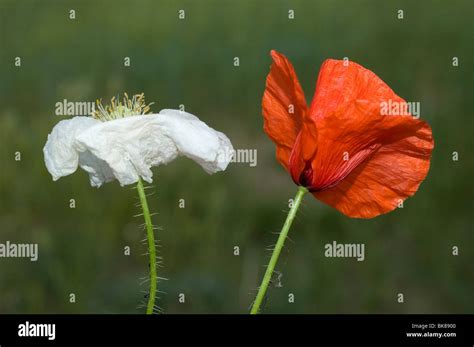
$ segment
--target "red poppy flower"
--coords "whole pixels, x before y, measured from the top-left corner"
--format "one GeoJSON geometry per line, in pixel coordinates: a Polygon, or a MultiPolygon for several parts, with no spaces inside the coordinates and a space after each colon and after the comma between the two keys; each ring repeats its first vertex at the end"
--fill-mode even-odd
{"type": "Polygon", "coordinates": [[[264,122],[264,130],[276,145],[276,157],[291,175],[296,184],[307,188],[315,197],[350,217],[371,218],[395,209],[401,202],[415,193],[429,170],[431,153],[434,145],[430,125],[410,115],[383,115],[382,108],[383,103],[397,104],[406,107],[406,102],[398,96],[374,73],[353,62],[329,59],[322,64],[317,81],[315,94],[309,108],[293,67],[287,58],[276,51],[271,51],[273,62],[267,81],[262,103],[264,122]]]}

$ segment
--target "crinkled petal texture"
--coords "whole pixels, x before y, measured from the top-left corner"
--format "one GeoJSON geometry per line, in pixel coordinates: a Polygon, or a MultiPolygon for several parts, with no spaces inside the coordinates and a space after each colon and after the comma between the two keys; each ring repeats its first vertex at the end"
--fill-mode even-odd
{"type": "Polygon", "coordinates": [[[274,62],[266,81],[266,87],[262,101],[262,105],[264,120],[264,130],[277,146],[277,159],[287,170],[289,167],[289,160],[294,144],[307,117],[307,107],[305,97],[292,65],[285,56],[273,50],[271,54],[274,62]]]}
{"type": "Polygon", "coordinates": [[[225,170],[231,159],[233,151],[232,143],[224,134],[209,127],[193,115],[182,111],[164,109],[158,114],[135,116],[104,122],[88,117],[77,117],[59,122],[53,129],[44,148],[45,163],[54,180],[73,173],[79,166],[89,174],[91,186],[99,187],[104,183],[117,179],[122,186],[136,183],[141,176],[147,183],[152,181],[152,167],[169,163],[178,156],[183,155],[195,161],[209,174],[225,170]]]}
{"type": "MultiPolygon", "coordinates": [[[[381,111],[383,103],[406,105],[405,101],[394,93],[383,81],[370,71],[355,63],[335,60],[326,60],[322,66],[317,81],[315,94],[309,110],[299,112],[303,116],[300,121],[273,116],[270,108],[265,109],[265,94],[264,98],[264,118],[287,123],[286,125],[280,124],[278,129],[290,128],[297,132],[296,137],[291,133],[281,140],[285,135],[284,130],[280,134],[279,142],[275,142],[277,126],[264,129],[277,145],[277,152],[283,143],[291,149],[285,166],[296,183],[307,187],[316,198],[334,207],[347,216],[361,218],[371,218],[395,209],[401,202],[415,193],[428,172],[433,144],[431,129],[428,124],[409,115],[383,115],[381,111]],[[304,124],[298,127],[294,124],[304,124]]],[[[268,81],[277,80],[276,75],[285,73],[296,81],[291,85],[299,85],[293,68],[284,70],[280,61],[286,58],[279,53],[276,61],[273,53],[274,61],[267,82],[266,95],[269,87],[268,81]]],[[[280,83],[272,88],[279,90],[271,92],[282,103],[287,103],[291,96],[281,77],[280,83]],[[277,97],[285,93],[286,97],[277,97]]],[[[272,103],[278,105],[277,100],[272,103]]]]}

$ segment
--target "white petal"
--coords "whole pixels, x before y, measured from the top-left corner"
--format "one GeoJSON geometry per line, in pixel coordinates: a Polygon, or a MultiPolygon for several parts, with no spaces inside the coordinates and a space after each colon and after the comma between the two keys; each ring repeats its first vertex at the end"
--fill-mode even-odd
{"type": "Polygon", "coordinates": [[[197,162],[207,173],[211,174],[220,171],[224,171],[229,164],[233,150],[232,144],[226,135],[209,127],[195,116],[189,113],[182,111],[169,109],[165,109],[159,112],[160,122],[165,132],[172,138],[178,149],[179,153],[197,162]]]}
{"type": "Polygon", "coordinates": [[[94,187],[100,187],[104,183],[109,182],[115,180],[115,177],[111,169],[106,162],[98,158],[88,151],[79,152],[79,166],[89,174],[90,184],[94,187]]]}
{"type": "Polygon", "coordinates": [[[77,136],[78,149],[81,151],[89,151],[96,157],[105,162],[110,168],[115,178],[118,179],[121,185],[126,185],[134,183],[138,181],[139,176],[143,177],[146,181],[151,182],[152,173],[150,167],[162,164],[166,164],[172,160],[177,156],[177,149],[171,140],[161,134],[153,123],[154,116],[134,116],[116,120],[104,122],[93,127],[82,133],[77,136]]]}
{"type": "Polygon", "coordinates": [[[78,134],[100,122],[90,117],[74,117],[74,118],[60,121],[53,129],[47,140],[46,144],[43,149],[45,163],[48,170],[51,174],[54,180],[72,173],[76,171],[79,163],[79,155],[75,147],[75,137],[78,134]]]}
{"type": "MultiPolygon", "coordinates": [[[[225,135],[210,128],[196,117],[188,113],[175,110],[164,110],[157,114],[131,117],[100,123],[82,132],[76,136],[76,147],[79,152],[92,153],[92,157],[105,167],[94,171],[103,173],[103,178],[96,174],[94,183],[91,176],[91,184],[98,185],[111,179],[111,175],[118,179],[121,185],[127,185],[137,182],[140,175],[147,182],[152,182],[152,174],[151,167],[169,163],[179,155],[183,155],[194,160],[203,167],[206,172],[211,173],[224,170],[230,161],[233,150],[231,143],[225,135]],[[110,168],[108,174],[104,168],[110,168]]],[[[95,168],[93,162],[89,161],[88,165],[89,173],[95,168]]]]}

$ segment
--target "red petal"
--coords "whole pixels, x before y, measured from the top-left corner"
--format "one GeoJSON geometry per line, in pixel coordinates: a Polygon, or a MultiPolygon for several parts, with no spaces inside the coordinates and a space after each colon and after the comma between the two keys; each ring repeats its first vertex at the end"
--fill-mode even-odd
{"type": "Polygon", "coordinates": [[[381,103],[390,101],[404,105],[404,100],[399,97],[379,78],[374,73],[350,61],[346,67],[343,61],[328,60],[324,63],[318,78],[316,94],[310,109],[310,117],[316,122],[318,135],[317,153],[310,165],[313,173],[311,189],[317,191],[313,194],[319,199],[351,217],[369,218],[393,210],[399,202],[414,194],[429,170],[429,162],[433,144],[430,127],[424,122],[415,119],[411,116],[381,115],[381,103]]]}
{"type": "Polygon", "coordinates": [[[316,154],[318,142],[317,129],[315,123],[311,120],[306,118],[298,135],[289,159],[289,170],[294,182],[298,185],[307,186],[311,185],[311,180],[313,176],[313,173],[311,165],[316,154]]]}
{"type": "Polygon", "coordinates": [[[264,120],[264,130],[277,146],[277,158],[282,165],[288,170],[290,154],[302,125],[303,119],[307,112],[307,106],[303,91],[300,85],[293,67],[289,61],[284,55],[272,50],[271,54],[273,61],[270,72],[267,77],[266,84],[266,88],[263,97],[262,105],[264,120]],[[292,107],[294,113],[290,113],[292,107]]]}
{"type": "Polygon", "coordinates": [[[392,211],[404,200],[415,193],[427,174],[430,166],[430,158],[433,147],[433,142],[431,130],[428,124],[419,120],[412,119],[406,122],[410,124],[393,137],[399,138],[384,144],[373,154],[334,187],[323,191],[313,193],[315,197],[350,217],[365,218],[372,218],[378,215],[392,211]]]}
{"type": "Polygon", "coordinates": [[[345,107],[356,100],[384,101],[388,98],[394,97],[398,98],[391,88],[384,83],[380,78],[371,71],[354,62],[329,59],[322,64],[317,81],[315,93],[309,111],[310,117],[317,122],[329,115],[337,109],[345,107]]]}
{"type": "Polygon", "coordinates": [[[318,190],[326,189],[336,184],[347,175],[379,146],[376,137],[380,136],[371,128],[377,123],[380,116],[380,103],[389,100],[397,102],[404,102],[379,78],[372,72],[355,63],[348,61],[326,60],[321,67],[316,86],[315,94],[307,117],[305,121],[307,132],[304,128],[295,145],[295,149],[290,158],[292,179],[299,184],[307,185],[310,180],[309,189],[318,190]],[[300,153],[304,151],[306,155],[302,160],[300,153]],[[350,160],[344,159],[347,154],[350,160]],[[362,129],[359,133],[354,129],[362,129]]]}

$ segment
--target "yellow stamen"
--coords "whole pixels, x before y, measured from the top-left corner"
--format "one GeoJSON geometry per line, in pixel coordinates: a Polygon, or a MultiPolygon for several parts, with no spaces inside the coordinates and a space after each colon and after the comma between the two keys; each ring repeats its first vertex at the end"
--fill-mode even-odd
{"type": "Polygon", "coordinates": [[[125,91],[124,93],[123,102],[115,98],[115,96],[111,98],[110,104],[104,107],[102,104],[102,99],[96,100],[97,108],[91,114],[92,117],[101,121],[108,121],[127,117],[131,116],[142,115],[148,114],[150,111],[150,107],[153,103],[146,105],[144,93],[138,94],[133,95],[131,100],[128,95],[125,91]]]}

